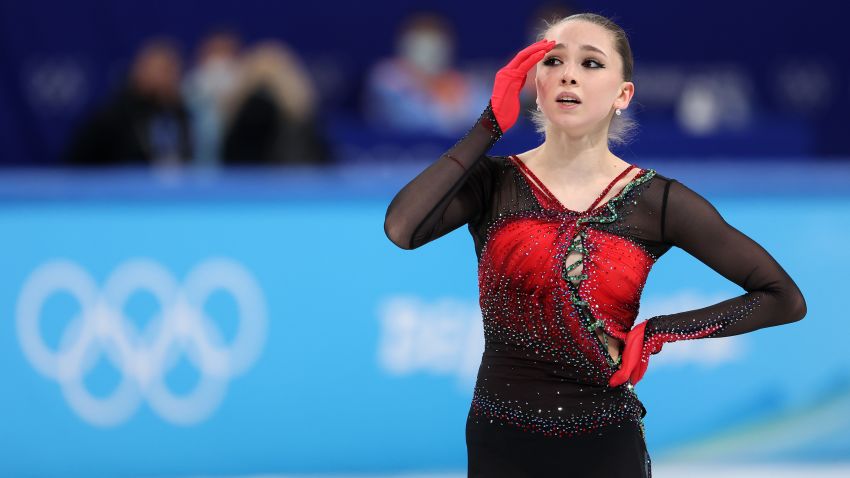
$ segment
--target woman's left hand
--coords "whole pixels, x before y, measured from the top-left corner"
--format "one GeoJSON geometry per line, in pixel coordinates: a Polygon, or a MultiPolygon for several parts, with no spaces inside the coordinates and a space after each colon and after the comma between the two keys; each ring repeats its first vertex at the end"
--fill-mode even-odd
{"type": "Polygon", "coordinates": [[[648,366],[648,360],[644,361],[642,359],[644,344],[644,334],[647,321],[643,321],[628,332],[622,354],[622,358],[620,368],[612,376],[608,382],[611,387],[616,387],[628,381],[634,386],[643,376],[648,366]]]}

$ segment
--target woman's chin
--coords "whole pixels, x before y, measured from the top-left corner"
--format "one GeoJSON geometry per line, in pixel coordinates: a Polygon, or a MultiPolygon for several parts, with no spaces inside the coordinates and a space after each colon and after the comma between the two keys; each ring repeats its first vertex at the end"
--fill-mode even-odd
{"type": "Polygon", "coordinates": [[[552,121],[551,124],[553,133],[563,133],[572,136],[578,137],[586,135],[589,131],[588,125],[583,121],[580,122],[576,121],[552,121]]]}
{"type": "Polygon", "coordinates": [[[548,118],[550,126],[554,132],[562,132],[571,136],[579,137],[587,135],[592,133],[595,127],[599,127],[606,118],[599,118],[596,122],[592,121],[585,115],[579,117],[571,112],[556,114],[548,118]]]}

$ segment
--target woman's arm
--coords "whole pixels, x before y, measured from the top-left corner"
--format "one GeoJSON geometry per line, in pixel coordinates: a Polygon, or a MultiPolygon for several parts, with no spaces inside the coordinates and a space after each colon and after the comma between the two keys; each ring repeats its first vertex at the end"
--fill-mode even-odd
{"type": "Polygon", "coordinates": [[[485,154],[501,136],[501,132],[489,104],[472,129],[458,142],[399,191],[389,205],[385,217],[384,230],[390,240],[402,249],[413,249],[444,235],[476,217],[484,207],[491,190],[491,169],[485,154]]]}
{"type": "Polygon", "coordinates": [[[554,41],[541,40],[523,49],[506,65],[497,72],[490,102],[473,128],[456,144],[410,182],[395,196],[389,206],[385,217],[384,232],[390,240],[403,249],[413,249],[439,237],[474,219],[484,208],[492,190],[492,166],[484,155],[490,148],[517,120],[520,106],[519,93],[525,82],[528,71],[554,47],[554,41]]]}
{"type": "Polygon", "coordinates": [[[806,302],[799,288],[787,273],[763,247],[725,221],[713,205],[700,195],[674,179],[670,184],[667,192],[662,234],[664,240],[684,250],[729,280],[742,287],[747,293],[707,307],[668,315],[655,316],[634,328],[627,338],[626,349],[620,371],[612,379],[612,383],[621,383],[630,378],[634,385],[645,372],[649,356],[660,351],[664,343],[697,338],[730,336],[801,320],[806,314],[806,302]],[[637,359],[638,347],[640,363],[628,363],[637,359]]]}

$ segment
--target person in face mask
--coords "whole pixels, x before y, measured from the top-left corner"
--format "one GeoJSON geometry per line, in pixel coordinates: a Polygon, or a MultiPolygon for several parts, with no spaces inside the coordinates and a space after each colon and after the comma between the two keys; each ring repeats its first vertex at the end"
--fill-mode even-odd
{"type": "Polygon", "coordinates": [[[367,84],[365,111],[368,119],[378,127],[388,127],[411,132],[453,133],[478,116],[473,104],[480,95],[485,93],[483,88],[476,88],[468,76],[453,68],[454,40],[450,27],[443,18],[434,14],[421,13],[414,16],[403,25],[397,41],[397,56],[380,62],[370,72],[367,84]]]}
{"type": "Polygon", "coordinates": [[[424,23],[406,32],[399,41],[399,49],[402,57],[408,62],[410,66],[417,69],[424,75],[436,76],[448,69],[452,54],[453,45],[446,31],[442,29],[439,23],[432,24],[424,23]]]}

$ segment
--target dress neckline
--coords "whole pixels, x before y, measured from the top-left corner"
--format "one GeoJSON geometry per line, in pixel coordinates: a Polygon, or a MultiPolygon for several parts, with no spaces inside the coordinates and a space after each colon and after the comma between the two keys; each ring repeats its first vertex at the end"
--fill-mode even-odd
{"type": "MultiPolygon", "coordinates": [[[[604,203],[597,206],[596,205],[610,190],[620,179],[637,166],[631,164],[609,183],[588,208],[583,211],[576,211],[566,207],[546,186],[533,172],[526,164],[515,155],[509,157],[518,165],[522,172],[526,173],[532,179],[538,190],[544,194],[550,202],[554,204],[559,208],[568,212],[580,215],[585,215],[591,213],[608,205],[611,201],[619,196],[623,190],[629,183],[620,188],[620,191],[604,203]]],[[[633,181],[642,175],[648,170],[642,170],[631,180],[633,181]]]]}

